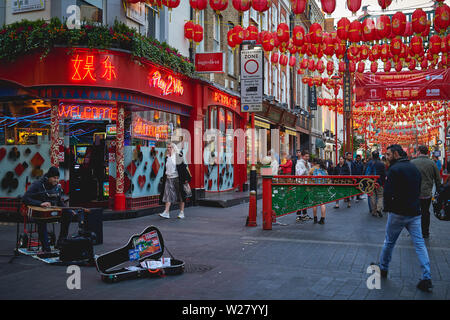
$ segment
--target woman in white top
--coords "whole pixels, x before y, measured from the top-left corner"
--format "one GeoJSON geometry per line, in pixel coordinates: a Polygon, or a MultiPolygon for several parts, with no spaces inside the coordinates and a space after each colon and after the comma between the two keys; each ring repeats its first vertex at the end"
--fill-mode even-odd
{"type": "Polygon", "coordinates": [[[171,204],[175,202],[180,202],[180,212],[177,218],[184,219],[184,209],[186,197],[183,186],[191,180],[190,174],[182,155],[174,143],[168,144],[165,162],[164,174],[162,178],[162,190],[160,190],[160,198],[161,202],[165,203],[165,211],[159,215],[164,218],[170,218],[169,211],[171,204]]]}

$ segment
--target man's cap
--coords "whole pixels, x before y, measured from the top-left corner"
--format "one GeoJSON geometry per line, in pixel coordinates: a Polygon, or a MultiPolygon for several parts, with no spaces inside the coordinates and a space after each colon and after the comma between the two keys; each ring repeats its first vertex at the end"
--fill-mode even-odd
{"type": "Polygon", "coordinates": [[[46,174],[46,175],[48,178],[58,176],[58,177],[60,176],[59,169],[57,167],[51,166],[53,167],[50,167],[47,173],[46,174]]]}

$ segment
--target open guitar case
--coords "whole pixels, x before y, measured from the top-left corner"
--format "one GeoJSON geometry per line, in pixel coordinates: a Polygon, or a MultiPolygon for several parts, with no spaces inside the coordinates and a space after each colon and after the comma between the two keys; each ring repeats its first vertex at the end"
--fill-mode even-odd
{"type": "Polygon", "coordinates": [[[183,273],[186,265],[183,261],[175,259],[171,253],[165,247],[163,238],[161,232],[154,226],[149,226],[137,235],[133,235],[125,246],[99,256],[95,260],[97,269],[100,274],[103,281],[110,283],[118,282],[124,280],[149,277],[159,277],[163,275],[178,275],[183,273]],[[144,268],[141,263],[155,262],[163,256],[165,249],[171,257],[170,262],[170,266],[165,266],[154,269],[144,268]],[[123,266],[134,262],[138,264],[134,266],[123,266]]]}

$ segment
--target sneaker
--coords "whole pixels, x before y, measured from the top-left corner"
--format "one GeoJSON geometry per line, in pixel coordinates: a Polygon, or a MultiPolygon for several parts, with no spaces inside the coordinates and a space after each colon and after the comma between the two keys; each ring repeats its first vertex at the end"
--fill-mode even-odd
{"type": "Polygon", "coordinates": [[[379,267],[379,264],[372,262],[370,265],[378,266],[380,270],[380,274],[381,278],[387,278],[388,274],[388,270],[385,270],[381,269],[380,265],[379,267]]]}
{"type": "Polygon", "coordinates": [[[301,219],[305,221],[312,220],[312,219],[309,215],[305,214],[306,215],[302,215],[301,218],[301,219]]]}
{"type": "Polygon", "coordinates": [[[426,279],[422,280],[419,280],[421,281],[417,284],[417,288],[422,291],[425,292],[432,292],[433,285],[430,279],[426,279]]]}
{"type": "Polygon", "coordinates": [[[164,212],[158,215],[160,216],[160,217],[168,219],[170,218],[170,214],[168,212],[164,212]]]}
{"type": "Polygon", "coordinates": [[[184,213],[185,212],[181,211],[178,216],[179,219],[184,219],[185,217],[184,213]]]}

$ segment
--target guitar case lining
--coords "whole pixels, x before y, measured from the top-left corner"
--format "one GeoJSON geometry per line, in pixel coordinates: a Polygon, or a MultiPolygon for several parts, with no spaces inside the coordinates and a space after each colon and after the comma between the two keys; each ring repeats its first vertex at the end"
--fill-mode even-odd
{"type": "Polygon", "coordinates": [[[141,266],[141,262],[152,260],[158,260],[164,255],[164,241],[161,232],[154,226],[149,226],[139,234],[133,235],[125,246],[99,256],[95,260],[97,269],[100,274],[103,281],[110,283],[131,279],[150,277],[155,277],[163,275],[178,275],[183,273],[185,268],[185,262],[174,258],[168,250],[171,257],[170,266],[164,267],[154,270],[150,270],[141,266]],[[126,267],[123,265],[131,263],[138,262],[137,266],[130,266],[126,267]]]}

